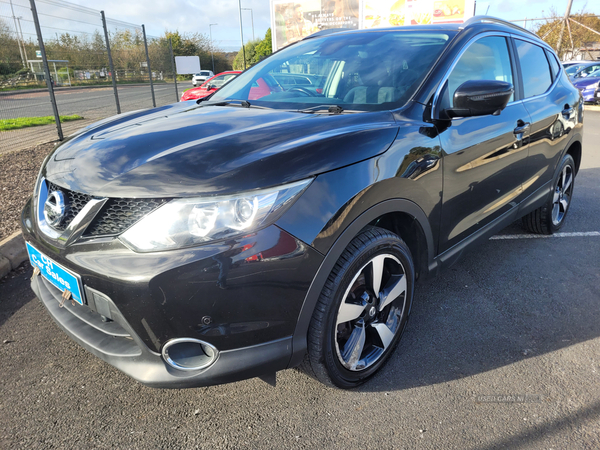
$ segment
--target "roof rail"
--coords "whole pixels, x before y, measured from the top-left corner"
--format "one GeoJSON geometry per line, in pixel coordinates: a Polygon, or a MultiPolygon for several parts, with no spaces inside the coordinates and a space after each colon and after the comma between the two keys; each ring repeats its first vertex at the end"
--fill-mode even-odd
{"type": "Polygon", "coordinates": [[[536,34],[522,27],[515,24],[499,18],[491,16],[474,16],[464,22],[460,28],[464,29],[474,24],[487,22],[496,23],[511,27],[519,31],[524,32],[539,38],[536,34]]]}

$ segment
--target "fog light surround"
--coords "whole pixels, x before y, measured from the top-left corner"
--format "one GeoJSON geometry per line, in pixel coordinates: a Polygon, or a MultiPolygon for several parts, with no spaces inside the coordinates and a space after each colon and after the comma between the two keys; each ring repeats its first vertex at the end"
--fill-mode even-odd
{"type": "Polygon", "coordinates": [[[205,369],[215,363],[219,356],[219,352],[213,345],[197,339],[191,338],[177,338],[169,341],[163,346],[162,352],[162,356],[166,363],[177,370],[188,371],[193,371],[205,369]]]}

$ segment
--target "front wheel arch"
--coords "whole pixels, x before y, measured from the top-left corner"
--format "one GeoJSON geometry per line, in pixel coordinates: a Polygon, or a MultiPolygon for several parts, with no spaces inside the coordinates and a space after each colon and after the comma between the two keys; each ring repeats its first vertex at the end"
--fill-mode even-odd
{"type": "MultiPolygon", "coordinates": [[[[307,350],[307,334],[314,309],[328,277],[341,255],[348,245],[363,229],[379,219],[390,214],[402,214],[416,222],[422,231],[425,241],[424,260],[420,265],[428,273],[435,272],[438,263],[434,260],[435,251],[433,234],[427,216],[419,206],[413,202],[405,199],[390,199],[377,204],[365,211],[352,222],[338,237],[325,256],[317,273],[311,284],[305,297],[292,339],[292,356],[287,368],[296,367],[302,362],[307,350]]],[[[400,235],[401,238],[406,239],[404,236],[400,235]]]]}

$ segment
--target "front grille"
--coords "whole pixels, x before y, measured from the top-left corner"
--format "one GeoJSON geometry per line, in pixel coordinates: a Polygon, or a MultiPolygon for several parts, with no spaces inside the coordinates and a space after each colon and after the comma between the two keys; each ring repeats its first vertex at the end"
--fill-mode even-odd
{"type": "MultiPolygon", "coordinates": [[[[87,228],[83,235],[85,237],[89,237],[112,236],[120,234],[151,212],[168,201],[167,199],[153,198],[144,199],[124,198],[109,198],[87,228]]],[[[48,192],[61,191],[65,197],[68,206],[66,215],[60,225],[53,227],[60,231],[64,231],[90,200],[95,197],[91,195],[81,193],[63,188],[47,180],[48,192]]]]}
{"type": "Polygon", "coordinates": [[[50,193],[54,191],[61,191],[65,197],[68,206],[65,217],[60,225],[54,226],[54,228],[60,231],[64,231],[78,214],[93,197],[90,195],[68,190],[57,185],[51,182],[47,181],[48,192],[50,193]]]}
{"type": "Polygon", "coordinates": [[[117,235],[123,232],[142,218],[163,204],[168,200],[162,199],[113,199],[108,200],[96,217],[88,227],[83,236],[94,236],[117,235]]]}

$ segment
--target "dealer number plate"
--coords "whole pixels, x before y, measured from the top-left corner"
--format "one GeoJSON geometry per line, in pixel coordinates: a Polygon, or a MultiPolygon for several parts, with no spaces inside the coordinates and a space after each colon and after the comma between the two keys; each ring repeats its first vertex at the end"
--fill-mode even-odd
{"type": "Polygon", "coordinates": [[[58,289],[63,292],[67,289],[71,294],[71,298],[80,304],[84,305],[84,301],[81,292],[79,277],[40,252],[28,242],[26,243],[30,261],[33,267],[38,268],[43,276],[58,289]]]}

